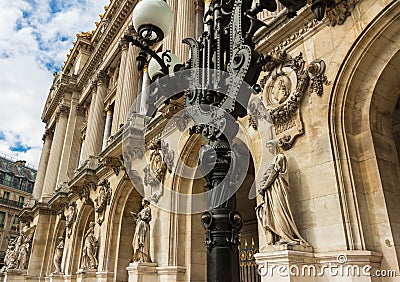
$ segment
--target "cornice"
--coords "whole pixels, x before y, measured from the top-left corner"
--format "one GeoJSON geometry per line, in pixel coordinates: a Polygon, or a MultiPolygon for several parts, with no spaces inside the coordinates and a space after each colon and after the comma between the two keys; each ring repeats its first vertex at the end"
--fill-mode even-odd
{"type": "Polygon", "coordinates": [[[133,10],[136,0],[115,0],[112,4],[107,11],[106,16],[110,17],[110,22],[98,42],[96,42],[97,38],[96,32],[94,36],[95,41],[93,42],[94,50],[91,55],[81,72],[78,79],[78,84],[81,88],[84,86],[96,70],[102,59],[110,44],[115,38],[122,27],[127,20],[133,10]],[[107,13],[111,13],[111,11],[114,11],[112,15],[107,15],[107,13]]]}

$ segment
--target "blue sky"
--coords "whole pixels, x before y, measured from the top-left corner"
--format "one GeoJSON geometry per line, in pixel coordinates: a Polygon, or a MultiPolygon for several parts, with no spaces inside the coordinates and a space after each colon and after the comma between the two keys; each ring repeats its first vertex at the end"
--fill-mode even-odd
{"type": "Polygon", "coordinates": [[[67,53],[78,33],[95,29],[94,21],[99,21],[99,14],[104,12],[104,5],[109,5],[109,0],[71,0],[67,1],[57,0],[0,0],[0,99],[1,103],[0,118],[0,152],[15,158],[25,160],[34,165],[38,166],[42,143],[42,136],[44,129],[40,116],[53,79],[53,73],[60,70],[67,53]]]}

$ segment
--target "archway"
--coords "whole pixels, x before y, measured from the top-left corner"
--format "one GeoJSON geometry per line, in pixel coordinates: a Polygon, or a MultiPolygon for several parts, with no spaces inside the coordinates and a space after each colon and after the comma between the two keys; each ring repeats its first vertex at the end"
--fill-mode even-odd
{"type": "Polygon", "coordinates": [[[342,211],[343,223],[346,232],[347,246],[348,250],[371,250],[383,252],[382,269],[398,269],[399,239],[394,235],[399,233],[399,225],[400,212],[396,207],[400,198],[400,191],[396,185],[399,181],[399,167],[398,156],[393,135],[392,117],[398,97],[396,93],[399,86],[400,60],[399,48],[400,44],[400,5],[399,1],[392,1],[364,31],[349,52],[340,68],[334,84],[329,107],[329,120],[331,141],[342,211]]]}
{"type": "Polygon", "coordinates": [[[107,235],[109,239],[106,241],[105,252],[107,255],[104,260],[103,268],[110,272],[114,272],[114,281],[128,281],[128,274],[126,268],[129,264],[133,256],[133,252],[132,245],[134,222],[130,212],[139,212],[142,197],[139,194],[133,187],[129,179],[122,178],[117,187],[111,202],[110,215],[107,225],[107,235]]]}
{"type": "Polygon", "coordinates": [[[81,208],[78,214],[76,223],[72,234],[69,240],[71,240],[71,249],[67,250],[70,252],[69,258],[69,262],[65,268],[65,273],[68,275],[75,275],[78,270],[79,270],[80,266],[84,235],[88,228],[90,222],[95,221],[95,215],[93,206],[89,204],[84,204],[81,208]]]}

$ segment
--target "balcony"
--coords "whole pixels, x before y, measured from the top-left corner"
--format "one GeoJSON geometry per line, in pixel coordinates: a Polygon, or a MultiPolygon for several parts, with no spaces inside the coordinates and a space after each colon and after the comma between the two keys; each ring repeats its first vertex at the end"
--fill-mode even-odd
{"type": "Polygon", "coordinates": [[[11,207],[21,209],[23,208],[24,203],[12,200],[5,198],[0,198],[0,204],[1,204],[11,207]]]}

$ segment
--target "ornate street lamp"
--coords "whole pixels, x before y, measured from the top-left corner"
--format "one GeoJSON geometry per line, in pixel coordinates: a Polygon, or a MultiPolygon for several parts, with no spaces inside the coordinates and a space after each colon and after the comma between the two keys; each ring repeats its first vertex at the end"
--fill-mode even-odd
{"type": "MultiPolygon", "coordinates": [[[[194,108],[213,117],[211,123],[192,126],[191,133],[202,134],[209,143],[202,148],[199,161],[202,167],[209,167],[207,163],[213,163],[212,169],[205,172],[206,186],[210,191],[223,183],[222,192],[231,189],[232,181],[225,181],[231,165],[237,163],[238,157],[237,153],[230,145],[238,130],[237,118],[246,116],[247,112],[243,105],[247,105],[251,92],[258,92],[262,89],[256,83],[263,66],[273,60],[271,56],[262,54],[255,50],[254,35],[265,24],[257,19],[257,15],[265,9],[272,12],[278,8],[275,0],[261,0],[253,6],[253,0],[212,0],[204,18],[205,30],[200,39],[187,38],[182,41],[190,46],[190,60],[182,65],[178,58],[168,51],[157,53],[151,49],[154,44],[161,41],[171,31],[173,23],[173,12],[164,0],[143,0],[137,4],[133,14],[133,24],[137,33],[136,37],[126,36],[127,40],[140,48],[137,64],[138,69],[142,70],[145,64],[149,64],[150,77],[153,81],[177,71],[185,69],[192,70],[186,92],[178,94],[185,97],[185,108],[194,108]],[[243,91],[244,84],[249,85],[247,91],[243,91]],[[226,77],[221,73],[228,73],[226,77]],[[148,63],[149,54],[151,58],[148,63]]],[[[235,194],[233,194],[217,206],[213,205],[216,198],[222,198],[215,194],[210,200],[210,210],[202,214],[202,224],[206,231],[207,257],[207,278],[209,282],[222,281],[239,282],[239,270],[238,239],[243,217],[236,211],[236,201],[235,194]]],[[[335,6],[335,0],[312,0],[311,8],[317,20],[324,18],[325,8],[335,6]]],[[[294,17],[299,10],[307,4],[307,0],[279,0],[287,9],[287,17],[294,17]]]]}

